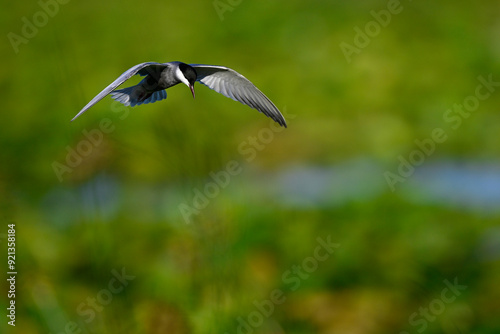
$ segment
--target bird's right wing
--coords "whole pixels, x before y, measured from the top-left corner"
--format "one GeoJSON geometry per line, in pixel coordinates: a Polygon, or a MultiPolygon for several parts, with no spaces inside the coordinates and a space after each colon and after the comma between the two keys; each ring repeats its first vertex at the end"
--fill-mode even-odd
{"type": "Polygon", "coordinates": [[[90,101],[71,121],[74,120],[91,107],[102,99],[107,95],[134,75],[137,74],[144,76],[148,75],[150,73],[156,73],[163,68],[167,67],[169,65],[155,62],[146,62],[134,66],[126,71],[115,80],[90,101]]]}

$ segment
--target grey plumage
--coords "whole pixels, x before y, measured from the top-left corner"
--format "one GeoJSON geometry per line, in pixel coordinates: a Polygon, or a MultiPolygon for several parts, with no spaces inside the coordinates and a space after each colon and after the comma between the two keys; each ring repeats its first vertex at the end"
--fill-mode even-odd
{"type": "Polygon", "coordinates": [[[194,98],[194,82],[197,81],[211,89],[229,98],[247,105],[261,112],[286,128],[286,122],[279,110],[260,90],[241,74],[229,68],[221,66],[196,64],[187,64],[179,62],[160,63],[154,62],[146,62],[135,66],[126,71],[97,95],[74,117],[72,121],[99,101],[109,94],[116,100],[127,106],[132,106],[156,102],[167,98],[166,89],[182,82],[190,88],[194,98]],[[117,90],[115,89],[136,74],[146,77],[140,83],[134,86],[117,90]]]}

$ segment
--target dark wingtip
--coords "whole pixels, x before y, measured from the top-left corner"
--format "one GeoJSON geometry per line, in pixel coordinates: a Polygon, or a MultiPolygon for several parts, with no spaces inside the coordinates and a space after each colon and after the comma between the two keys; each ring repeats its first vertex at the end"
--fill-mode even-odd
{"type": "Polygon", "coordinates": [[[279,124],[285,128],[287,128],[287,124],[284,118],[280,118],[279,120],[276,120],[278,123],[279,124]]]}

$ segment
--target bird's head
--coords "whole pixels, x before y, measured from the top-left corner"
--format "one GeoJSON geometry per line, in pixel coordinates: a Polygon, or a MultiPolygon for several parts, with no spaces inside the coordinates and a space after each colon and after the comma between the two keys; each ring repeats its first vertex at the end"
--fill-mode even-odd
{"type": "Polygon", "coordinates": [[[194,99],[195,97],[194,84],[197,78],[197,74],[194,68],[184,63],[180,63],[175,73],[176,77],[187,86],[189,87],[192,93],[193,97],[194,99]]]}

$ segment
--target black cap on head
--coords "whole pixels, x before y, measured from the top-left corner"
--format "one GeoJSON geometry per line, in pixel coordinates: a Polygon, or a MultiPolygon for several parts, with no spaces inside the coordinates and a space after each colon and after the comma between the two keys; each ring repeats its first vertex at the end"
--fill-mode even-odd
{"type": "Polygon", "coordinates": [[[179,68],[184,75],[185,77],[191,85],[195,85],[194,84],[197,78],[197,74],[194,68],[184,63],[180,63],[179,66],[179,68]]]}

